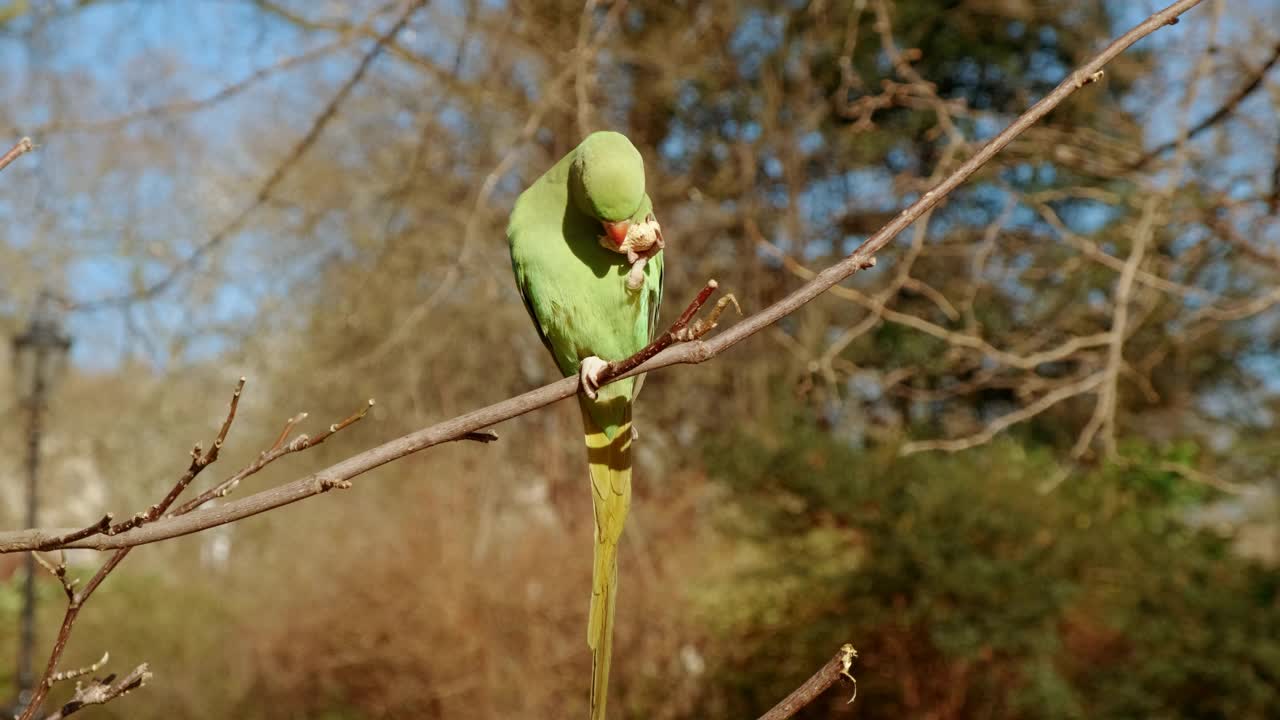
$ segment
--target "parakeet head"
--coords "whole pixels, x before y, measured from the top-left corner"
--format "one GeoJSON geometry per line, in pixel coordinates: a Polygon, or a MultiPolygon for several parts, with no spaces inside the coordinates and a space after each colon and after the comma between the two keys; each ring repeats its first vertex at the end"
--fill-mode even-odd
{"type": "Polygon", "coordinates": [[[626,238],[631,219],[641,205],[645,192],[645,179],[643,161],[639,152],[625,136],[616,132],[603,131],[590,134],[578,147],[571,167],[570,186],[574,202],[581,211],[600,221],[610,239],[620,245],[626,238]]]}

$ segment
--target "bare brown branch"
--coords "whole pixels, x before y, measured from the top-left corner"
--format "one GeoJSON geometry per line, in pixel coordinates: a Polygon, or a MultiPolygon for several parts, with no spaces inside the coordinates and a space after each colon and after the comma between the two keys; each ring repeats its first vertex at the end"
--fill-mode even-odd
{"type": "Polygon", "coordinates": [[[113,517],[113,513],[106,513],[99,521],[82,529],[73,531],[52,540],[47,547],[36,548],[36,550],[44,550],[62,547],[70,543],[95,535],[107,533],[110,529],[113,517]]]}
{"type": "Polygon", "coordinates": [[[852,644],[845,644],[831,659],[799,687],[769,711],[757,720],[785,720],[792,717],[815,700],[843,677],[849,680],[853,687],[854,698],[856,695],[856,680],[851,673],[852,662],[858,655],[852,644]]]}
{"type": "Polygon", "coordinates": [[[208,466],[216,461],[236,414],[240,398],[247,379],[241,376],[233,392],[227,415],[213,443],[208,451],[202,454],[199,443],[193,448],[191,464],[186,472],[175,484],[160,502],[139,513],[129,520],[111,527],[108,534],[117,534],[156,520],[163,515],[199,474],[208,466]]]}
{"type": "Polygon", "coordinates": [[[262,452],[254,462],[238,471],[230,477],[182,505],[169,514],[172,517],[186,514],[212,500],[223,497],[234,491],[242,480],[257,473],[276,460],[286,455],[304,450],[321,444],[331,436],[364,418],[370,408],[375,404],[371,398],[361,409],[337,423],[330,425],[328,429],[314,436],[302,434],[287,443],[284,442],[295,424],[306,417],[308,413],[300,413],[287,421],[281,434],[271,448],[262,452]]]}
{"type": "Polygon", "coordinates": [[[68,601],[73,600],[75,592],[74,587],[76,580],[67,577],[67,570],[64,551],[58,550],[59,558],[57,563],[52,563],[47,560],[39,553],[33,551],[33,556],[37,563],[57,579],[63,589],[68,601]]]}
{"type": "Polygon", "coordinates": [[[0,170],[2,170],[19,157],[29,152],[34,149],[34,145],[32,141],[29,137],[24,137],[2,156],[0,156],[0,170]]]}
{"type": "Polygon", "coordinates": [[[1073,456],[1079,457],[1088,449],[1096,434],[1101,438],[1104,456],[1110,460],[1116,456],[1115,430],[1119,379],[1124,362],[1123,351],[1129,328],[1130,301],[1135,277],[1153,233],[1157,200],[1154,196],[1148,199],[1129,255],[1115,289],[1113,318],[1110,332],[1107,361],[1100,385],[1094,414],[1073,449],[1073,456]]]}
{"type": "Polygon", "coordinates": [[[601,375],[602,384],[629,372],[655,356],[663,350],[676,343],[681,332],[686,330],[691,322],[718,287],[718,282],[710,279],[671,327],[631,357],[610,364],[601,375]]]}
{"type": "Polygon", "coordinates": [[[1059,387],[1045,394],[1035,401],[1020,409],[1001,416],[987,425],[982,430],[967,437],[943,440],[918,441],[905,443],[900,447],[900,454],[907,455],[934,450],[956,452],[987,443],[1005,429],[1034,417],[1063,401],[1092,391],[1105,379],[1104,372],[1097,372],[1079,380],[1059,387]]]}
{"type": "MultiPolygon", "coordinates": [[[[788,315],[871,263],[876,253],[992,159],[1004,147],[1090,81],[1103,66],[1140,39],[1171,23],[1202,0],[1178,0],[1125,33],[1073,73],[952,173],[910,205],[842,261],[823,270],[783,299],[738,323],[710,340],[699,340],[671,346],[612,380],[676,365],[706,362],[788,315]]],[[[472,433],[574,395],[578,389],[578,378],[571,377],[498,403],[428,427],[362,452],[316,473],[227,504],[156,521],[118,535],[87,537],[64,546],[100,549],[125,548],[187,534],[229,523],[308,498],[399,458],[445,442],[467,438],[472,433]]],[[[42,547],[71,531],[37,529],[0,533],[0,552],[13,552],[42,547]]],[[[1079,381],[1072,390],[1083,392],[1092,389],[1101,378],[1091,376],[1079,381]]],[[[1055,400],[1067,388],[1061,388],[1041,400],[1055,400]]]]}
{"type": "Polygon", "coordinates": [[[110,656],[109,652],[104,652],[102,658],[93,664],[76,669],[58,672],[47,678],[45,682],[51,686],[59,682],[71,679],[75,679],[96,672],[105,665],[109,660],[110,656]]]}
{"type": "MultiPolygon", "coordinates": [[[[47,716],[44,720],[59,720],[92,705],[101,705],[123,696],[136,689],[145,685],[152,677],[148,664],[143,663],[123,678],[117,681],[114,673],[100,680],[96,678],[87,684],[77,683],[72,698],[51,715],[47,716]]],[[[97,668],[96,664],[91,669],[85,668],[88,672],[95,672],[97,668]]],[[[107,658],[105,654],[101,663],[105,663],[107,658]]]]}

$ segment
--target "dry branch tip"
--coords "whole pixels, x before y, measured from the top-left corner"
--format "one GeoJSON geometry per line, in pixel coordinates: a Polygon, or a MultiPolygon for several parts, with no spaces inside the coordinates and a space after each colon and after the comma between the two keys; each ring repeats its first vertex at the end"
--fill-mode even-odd
{"type": "Polygon", "coordinates": [[[76,678],[96,672],[101,668],[106,665],[110,658],[109,651],[104,651],[103,655],[96,663],[76,669],[58,672],[48,677],[45,681],[46,686],[51,687],[58,682],[76,678]]]}
{"type": "Polygon", "coordinates": [[[853,685],[853,694],[845,704],[852,704],[857,696],[857,680],[851,673],[852,664],[854,659],[858,657],[857,651],[851,643],[846,643],[841,647],[840,654],[842,667],[840,673],[843,677],[847,678],[853,685]]]}
{"type": "Polygon", "coordinates": [[[23,137],[9,150],[0,157],[0,171],[19,157],[33,150],[35,146],[30,137],[23,137]]]}
{"type": "Polygon", "coordinates": [[[117,675],[113,674],[101,679],[94,679],[87,686],[77,682],[75,692],[71,699],[45,720],[60,720],[91,705],[101,705],[123,696],[136,689],[144,686],[152,677],[148,664],[144,662],[118,682],[114,682],[117,675]]]}

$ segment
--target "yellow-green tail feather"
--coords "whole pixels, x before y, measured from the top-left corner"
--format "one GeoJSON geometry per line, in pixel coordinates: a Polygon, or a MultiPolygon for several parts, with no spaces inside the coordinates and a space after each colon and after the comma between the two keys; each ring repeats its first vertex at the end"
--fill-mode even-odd
{"type": "Polygon", "coordinates": [[[625,408],[622,421],[611,439],[591,417],[583,399],[583,413],[595,522],[594,562],[588,631],[588,644],[592,651],[591,720],[604,720],[611,658],[613,625],[617,591],[617,549],[631,500],[631,445],[632,437],[630,407],[625,408]]]}

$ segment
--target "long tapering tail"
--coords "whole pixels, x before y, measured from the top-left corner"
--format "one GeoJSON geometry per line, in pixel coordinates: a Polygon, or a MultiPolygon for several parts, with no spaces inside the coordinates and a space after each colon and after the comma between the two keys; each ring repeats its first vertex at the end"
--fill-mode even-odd
{"type": "Polygon", "coordinates": [[[617,549],[631,501],[631,447],[632,437],[630,404],[611,439],[591,417],[583,400],[583,414],[595,519],[594,564],[588,628],[588,644],[592,650],[593,664],[590,700],[591,720],[605,720],[606,704],[612,645],[612,635],[617,589],[617,549]]]}

